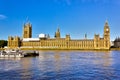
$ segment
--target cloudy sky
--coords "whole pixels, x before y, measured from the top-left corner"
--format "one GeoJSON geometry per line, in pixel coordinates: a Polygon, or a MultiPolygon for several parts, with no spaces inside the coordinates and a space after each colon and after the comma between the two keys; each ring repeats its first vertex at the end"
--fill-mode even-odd
{"type": "Polygon", "coordinates": [[[65,37],[66,34],[70,34],[72,39],[73,38],[76,39],[80,39],[84,38],[84,35],[87,34],[88,38],[92,39],[93,38],[95,33],[98,34],[100,34],[101,38],[103,35],[103,31],[104,25],[106,20],[108,20],[111,31],[111,40],[113,40],[117,37],[120,36],[120,0],[0,0],[0,39],[6,39],[7,41],[8,36],[18,36],[22,37],[22,33],[23,25],[26,21],[27,17],[28,17],[30,22],[31,22],[33,30],[33,37],[38,37],[38,34],[43,33],[48,34],[52,37],[53,37],[56,30],[59,26],[61,32],[61,36],[64,37],[65,37]]]}

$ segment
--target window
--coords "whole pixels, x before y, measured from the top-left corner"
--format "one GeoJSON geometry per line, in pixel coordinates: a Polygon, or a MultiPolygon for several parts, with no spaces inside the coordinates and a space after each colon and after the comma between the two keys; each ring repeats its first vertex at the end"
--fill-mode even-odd
{"type": "Polygon", "coordinates": [[[23,32],[26,34],[27,34],[27,31],[23,32]]]}

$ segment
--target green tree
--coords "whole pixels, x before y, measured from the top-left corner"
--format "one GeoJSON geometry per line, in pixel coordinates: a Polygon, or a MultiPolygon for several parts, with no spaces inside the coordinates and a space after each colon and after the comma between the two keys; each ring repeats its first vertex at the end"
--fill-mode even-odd
{"type": "Polygon", "coordinates": [[[7,46],[7,42],[9,41],[4,40],[0,40],[0,49],[1,47],[4,48],[2,47],[7,46]]]}

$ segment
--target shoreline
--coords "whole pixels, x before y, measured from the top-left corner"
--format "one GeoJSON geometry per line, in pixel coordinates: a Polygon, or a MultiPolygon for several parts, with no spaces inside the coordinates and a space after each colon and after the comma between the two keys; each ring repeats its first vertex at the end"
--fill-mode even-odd
{"type": "MultiPolygon", "coordinates": [[[[51,50],[49,51],[56,51],[60,50],[60,51],[64,50],[71,51],[71,50],[74,51],[120,51],[120,48],[116,48],[104,49],[56,49],[54,48],[55,49],[52,48],[47,49],[49,48],[40,49],[36,48],[37,49],[33,48],[35,49],[25,48],[23,49],[19,49],[22,50],[26,50],[24,51],[28,50],[37,51],[38,50],[47,51],[51,50]]],[[[6,50],[4,48],[0,48],[0,52],[2,50],[6,50]]]]}

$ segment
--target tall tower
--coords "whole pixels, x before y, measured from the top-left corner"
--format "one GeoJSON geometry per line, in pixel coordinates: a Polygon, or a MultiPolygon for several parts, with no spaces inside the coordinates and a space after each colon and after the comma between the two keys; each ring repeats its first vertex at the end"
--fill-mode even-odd
{"type": "Polygon", "coordinates": [[[60,38],[60,29],[58,28],[56,33],[55,31],[55,38],[60,38]]]}
{"type": "Polygon", "coordinates": [[[31,26],[30,22],[26,22],[28,23],[24,24],[23,31],[23,38],[31,38],[32,36],[32,24],[31,26]]]}
{"type": "Polygon", "coordinates": [[[105,22],[104,31],[104,47],[105,49],[109,49],[110,47],[110,27],[109,29],[108,21],[105,22]]]}
{"type": "Polygon", "coordinates": [[[20,38],[17,36],[14,37],[10,36],[8,38],[8,47],[11,48],[16,48],[20,47],[20,38]]]}

